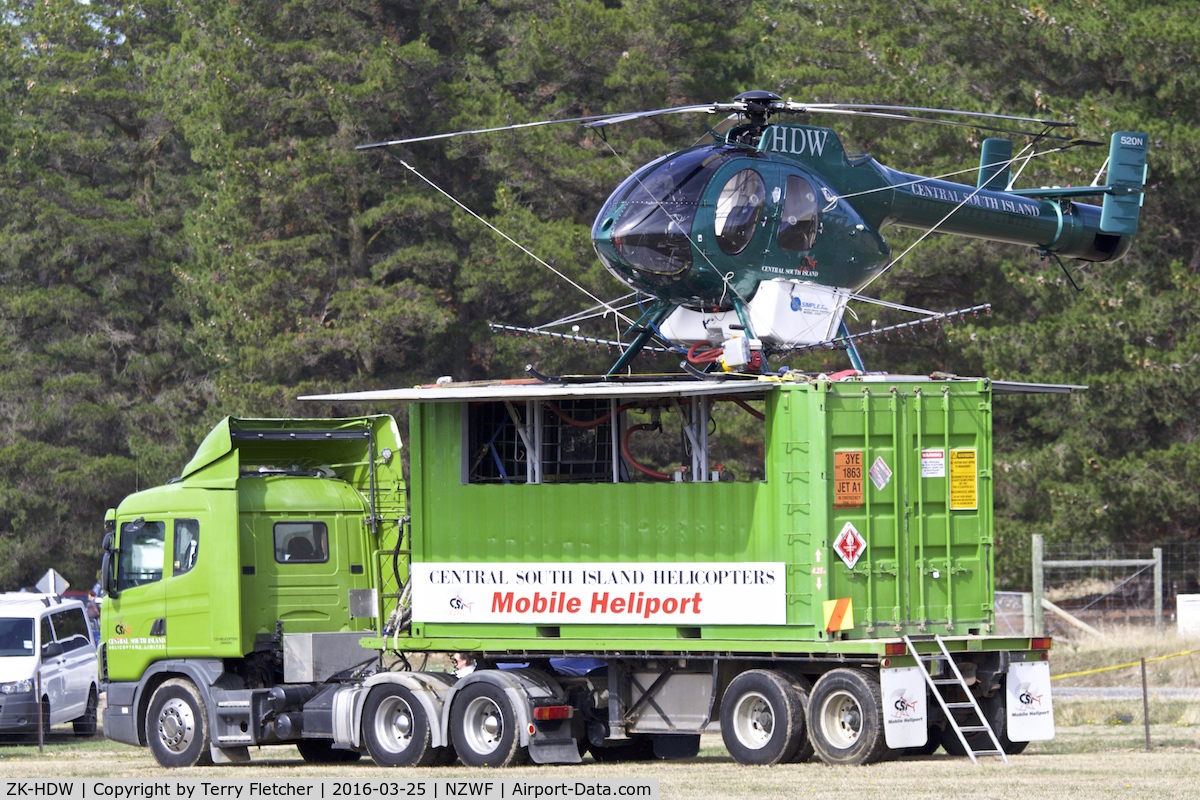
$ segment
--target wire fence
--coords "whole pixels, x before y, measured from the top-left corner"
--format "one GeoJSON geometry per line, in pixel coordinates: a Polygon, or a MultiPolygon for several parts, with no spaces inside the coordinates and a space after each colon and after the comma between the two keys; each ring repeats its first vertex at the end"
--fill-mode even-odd
{"type": "MultiPolygon", "coordinates": [[[[1045,568],[1044,595],[1046,599],[1091,625],[1136,624],[1154,625],[1155,587],[1153,565],[1134,566],[1102,565],[1045,568]]],[[[1153,548],[1160,547],[1162,551],[1162,603],[1164,623],[1174,623],[1177,595],[1200,593],[1200,542],[1160,544],[1046,545],[1045,561],[1149,560],[1153,558],[1153,548]]]]}

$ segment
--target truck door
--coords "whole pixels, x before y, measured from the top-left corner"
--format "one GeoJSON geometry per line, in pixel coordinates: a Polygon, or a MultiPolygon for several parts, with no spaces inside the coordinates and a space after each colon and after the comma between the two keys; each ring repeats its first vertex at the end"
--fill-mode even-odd
{"type": "Polygon", "coordinates": [[[122,523],[119,530],[116,584],[116,593],[106,601],[112,603],[113,614],[104,618],[112,627],[104,632],[107,643],[106,652],[110,680],[138,680],[151,662],[166,657],[166,604],[162,578],[166,552],[166,522],[139,519],[122,523]]]}

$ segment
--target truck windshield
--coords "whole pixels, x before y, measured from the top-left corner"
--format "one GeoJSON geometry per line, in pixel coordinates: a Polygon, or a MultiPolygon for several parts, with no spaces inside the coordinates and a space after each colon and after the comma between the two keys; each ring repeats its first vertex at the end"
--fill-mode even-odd
{"type": "Polygon", "coordinates": [[[117,571],[117,588],[121,591],[134,587],[159,581],[162,577],[165,549],[165,523],[161,521],[138,523],[124,523],[121,527],[120,552],[117,571]]]}
{"type": "Polygon", "coordinates": [[[0,657],[25,657],[34,655],[34,641],[32,620],[28,618],[0,618],[0,657]]]}

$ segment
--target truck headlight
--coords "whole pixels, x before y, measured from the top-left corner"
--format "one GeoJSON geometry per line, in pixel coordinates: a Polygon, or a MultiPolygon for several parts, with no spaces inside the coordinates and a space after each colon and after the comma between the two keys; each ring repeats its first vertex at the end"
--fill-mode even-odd
{"type": "Polygon", "coordinates": [[[33,687],[31,679],[25,679],[16,681],[0,683],[0,693],[5,694],[14,694],[31,692],[33,687]]]}

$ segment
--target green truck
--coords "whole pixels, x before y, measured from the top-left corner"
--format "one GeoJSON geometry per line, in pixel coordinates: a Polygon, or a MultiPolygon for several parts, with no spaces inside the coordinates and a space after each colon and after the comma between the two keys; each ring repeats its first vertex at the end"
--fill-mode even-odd
{"type": "Polygon", "coordinates": [[[576,763],[589,751],[596,760],[692,757],[702,732],[719,730],[732,756],[743,764],[772,764],[815,756],[831,764],[867,764],[889,756],[933,752],[1005,757],[1054,734],[1045,639],[997,632],[994,606],[991,409],[993,391],[1020,388],[979,379],[787,376],[772,379],[527,381],[454,384],[310,398],[409,405],[409,440],[404,451],[393,418],[225,420],[206,438],[176,481],[129,496],[109,516],[105,539],[102,671],[109,698],[103,729],[109,738],[150,748],[164,767],[247,760],[249,745],[295,744],[309,762],[355,760],[365,751],[379,765],[576,763]],[[463,653],[459,674],[427,668],[429,654],[463,653]]]}

